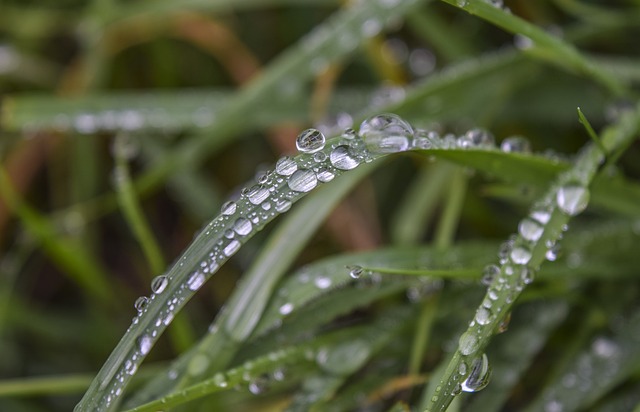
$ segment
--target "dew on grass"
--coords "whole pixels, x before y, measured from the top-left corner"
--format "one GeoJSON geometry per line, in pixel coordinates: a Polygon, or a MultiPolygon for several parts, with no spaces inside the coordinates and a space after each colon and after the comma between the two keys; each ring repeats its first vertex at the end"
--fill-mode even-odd
{"type": "Polygon", "coordinates": [[[139,313],[143,311],[149,303],[149,299],[145,296],[141,296],[136,299],[134,303],[134,307],[139,313]]]}
{"type": "Polygon", "coordinates": [[[459,338],[459,350],[462,355],[467,356],[472,354],[476,352],[479,347],[479,342],[478,337],[471,333],[467,331],[459,338]]]}
{"type": "Polygon", "coordinates": [[[318,180],[315,173],[311,170],[307,169],[299,169],[290,176],[287,183],[290,189],[299,192],[308,192],[317,186],[318,180]]]}
{"type": "Polygon", "coordinates": [[[233,229],[238,235],[245,236],[251,233],[252,229],[252,222],[247,219],[243,217],[238,217],[240,218],[236,219],[233,225],[233,229]]]}
{"type": "Polygon", "coordinates": [[[588,204],[590,196],[587,188],[581,185],[573,183],[574,184],[568,184],[563,186],[558,190],[556,198],[557,204],[561,211],[570,216],[574,216],[585,210],[588,204]]]}
{"type": "Polygon", "coordinates": [[[279,313],[282,315],[287,315],[291,313],[293,311],[294,307],[293,303],[288,302],[279,307],[279,313]]]}
{"type": "Polygon", "coordinates": [[[187,285],[190,290],[195,291],[199,289],[204,283],[205,281],[205,275],[199,272],[194,272],[188,280],[187,285]]]}
{"type": "Polygon", "coordinates": [[[491,374],[491,369],[486,354],[481,354],[483,355],[473,360],[470,368],[471,370],[468,376],[461,384],[462,391],[467,392],[476,392],[486,387],[489,382],[491,374]]]}
{"type": "Polygon", "coordinates": [[[233,201],[227,201],[222,205],[221,209],[221,213],[224,215],[232,215],[236,212],[237,208],[237,204],[233,201]]]}
{"type": "Polygon", "coordinates": [[[137,342],[138,349],[142,355],[144,355],[148,354],[151,348],[152,344],[152,340],[150,336],[146,335],[141,335],[143,336],[138,337],[137,342]]]}
{"type": "Polygon", "coordinates": [[[291,202],[285,199],[281,199],[276,202],[275,208],[277,212],[282,213],[283,213],[290,209],[291,205],[291,202]]]}
{"type": "Polygon", "coordinates": [[[257,205],[261,204],[265,200],[269,197],[270,193],[268,189],[264,185],[260,184],[256,184],[250,188],[246,191],[246,195],[248,199],[252,204],[257,205]]]}
{"type": "Polygon", "coordinates": [[[489,324],[492,320],[492,315],[491,311],[487,308],[483,306],[481,306],[476,312],[475,318],[476,322],[480,325],[485,325],[489,324]]]}
{"type": "Polygon", "coordinates": [[[408,150],[413,134],[413,129],[407,122],[398,116],[393,114],[381,114],[365,120],[360,126],[359,134],[363,139],[367,148],[370,152],[379,154],[400,152],[408,150]]]}
{"type": "Polygon", "coordinates": [[[302,153],[309,154],[317,152],[323,149],[326,141],[325,136],[321,132],[316,129],[311,128],[304,131],[299,134],[296,139],[296,146],[299,152],[302,153]]]}
{"type": "Polygon", "coordinates": [[[322,276],[320,276],[314,279],[314,285],[320,289],[325,289],[329,288],[332,284],[332,280],[330,278],[322,276]]]}
{"type": "Polygon", "coordinates": [[[294,159],[288,156],[284,156],[279,159],[276,163],[275,170],[277,174],[284,176],[289,176],[297,170],[298,166],[294,159]]]}
{"type": "Polygon", "coordinates": [[[507,138],[503,140],[500,147],[503,152],[508,153],[531,153],[531,146],[529,140],[524,137],[520,136],[513,136],[507,138]]]}
{"type": "Polygon", "coordinates": [[[500,268],[497,265],[491,264],[486,266],[485,266],[482,273],[482,281],[481,279],[482,284],[487,285],[487,287],[500,272],[500,268]]]}
{"type": "Polygon", "coordinates": [[[329,158],[332,165],[336,168],[342,170],[350,170],[356,168],[360,163],[360,161],[352,148],[346,145],[339,145],[331,151],[329,158]]]}
{"type": "Polygon", "coordinates": [[[316,176],[319,181],[324,183],[329,182],[334,179],[335,175],[332,170],[326,167],[321,167],[316,171],[316,176]]]}
{"type": "Polygon", "coordinates": [[[354,279],[356,279],[360,278],[364,271],[362,267],[357,265],[349,265],[351,266],[346,266],[347,270],[349,270],[349,276],[354,279]]]}
{"type": "Polygon", "coordinates": [[[458,140],[458,145],[463,148],[490,147],[494,147],[495,141],[493,135],[487,131],[483,129],[476,128],[468,131],[462,136],[458,140]]]}
{"type": "Polygon", "coordinates": [[[528,263],[532,256],[531,251],[526,246],[522,245],[518,245],[511,250],[510,257],[513,262],[520,265],[524,265],[528,263]]]}
{"type": "Polygon", "coordinates": [[[527,241],[535,242],[539,240],[544,230],[543,226],[537,221],[531,218],[524,218],[520,223],[518,227],[519,234],[527,241]]]}
{"type": "Polygon", "coordinates": [[[151,283],[151,289],[153,293],[158,294],[162,293],[166,288],[169,282],[167,276],[163,275],[158,276],[154,277],[151,283]]]}
{"type": "Polygon", "coordinates": [[[240,242],[236,240],[232,240],[231,242],[224,247],[223,252],[225,256],[229,257],[233,255],[240,248],[241,244],[240,242]]]}

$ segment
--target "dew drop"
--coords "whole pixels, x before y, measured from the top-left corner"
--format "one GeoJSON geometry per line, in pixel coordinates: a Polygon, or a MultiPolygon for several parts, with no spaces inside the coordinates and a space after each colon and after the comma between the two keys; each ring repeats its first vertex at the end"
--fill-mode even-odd
{"type": "Polygon", "coordinates": [[[157,276],[152,280],[151,285],[151,289],[153,293],[158,294],[162,293],[166,288],[169,282],[167,276],[163,275],[159,275],[161,276],[157,276]]]}
{"type": "Polygon", "coordinates": [[[497,265],[491,264],[484,267],[482,274],[482,281],[481,279],[482,284],[483,284],[488,286],[493,280],[500,272],[500,268],[497,265]]]}
{"type": "Polygon", "coordinates": [[[277,212],[282,213],[283,213],[289,210],[291,206],[291,202],[285,199],[277,201],[275,207],[277,212]]]}
{"type": "Polygon", "coordinates": [[[349,270],[349,274],[351,278],[356,279],[360,278],[362,274],[364,271],[362,267],[360,266],[355,265],[351,266],[347,266],[345,267],[349,270]]]}
{"type": "Polygon", "coordinates": [[[249,392],[253,394],[254,395],[259,395],[265,392],[268,388],[267,381],[264,377],[260,377],[250,382],[250,383],[248,387],[249,392]]]}
{"type": "Polygon", "coordinates": [[[286,315],[290,314],[293,310],[294,309],[294,305],[293,304],[289,302],[282,305],[279,309],[279,313],[282,315],[286,315]]]}
{"type": "Polygon", "coordinates": [[[223,388],[228,386],[228,382],[226,381],[225,376],[221,373],[216,373],[213,377],[213,382],[216,386],[221,387],[223,388]]]}
{"type": "Polygon", "coordinates": [[[524,137],[520,136],[513,136],[507,138],[503,140],[500,147],[503,152],[510,153],[531,153],[531,148],[529,140],[524,137]]]}
{"type": "Polygon", "coordinates": [[[138,312],[142,312],[146,307],[148,304],[149,300],[146,296],[141,296],[136,299],[134,303],[134,307],[138,312]]]}
{"type": "Polygon", "coordinates": [[[413,135],[413,129],[408,123],[398,116],[394,114],[382,114],[369,118],[361,123],[359,133],[363,139],[368,150],[373,153],[393,153],[407,150],[413,135]]]}
{"type": "Polygon", "coordinates": [[[239,217],[234,223],[233,226],[233,230],[238,234],[242,236],[245,236],[251,233],[252,227],[252,222],[247,219],[243,217],[239,217]]]}
{"type": "Polygon", "coordinates": [[[308,154],[317,152],[323,149],[326,141],[325,136],[321,132],[316,129],[311,128],[304,131],[297,136],[296,141],[296,146],[298,150],[302,153],[306,153],[308,154]]]}
{"type": "Polygon", "coordinates": [[[327,157],[325,153],[323,152],[316,152],[318,153],[314,153],[313,158],[315,162],[320,163],[325,161],[327,157]]]}
{"type": "Polygon", "coordinates": [[[471,365],[471,370],[468,377],[461,383],[462,391],[467,392],[476,392],[486,387],[489,382],[491,375],[491,369],[486,354],[474,359],[471,365]]]}
{"type": "Polygon", "coordinates": [[[547,224],[549,222],[551,215],[549,211],[545,210],[536,210],[531,213],[531,218],[536,221],[543,225],[547,224]]]}
{"type": "Polygon", "coordinates": [[[236,251],[240,248],[241,244],[238,240],[233,240],[223,249],[223,253],[228,257],[232,256],[236,251]]]}
{"type": "Polygon", "coordinates": [[[288,181],[288,185],[290,189],[299,192],[308,192],[317,186],[318,181],[316,176],[314,172],[308,169],[299,169],[291,175],[288,181]]]}
{"type": "Polygon", "coordinates": [[[237,206],[235,202],[233,201],[227,201],[222,205],[221,209],[221,213],[224,215],[232,215],[236,212],[237,206]]]}
{"type": "Polygon", "coordinates": [[[463,148],[486,147],[490,147],[494,146],[495,142],[493,135],[487,131],[483,129],[476,128],[468,131],[465,135],[461,136],[458,141],[458,145],[463,148]]]}
{"type": "Polygon", "coordinates": [[[459,338],[459,350],[462,355],[467,356],[476,352],[479,346],[479,341],[477,337],[470,332],[466,332],[459,338]]]}
{"type": "Polygon", "coordinates": [[[522,283],[527,285],[532,283],[534,279],[534,271],[529,268],[525,267],[524,267],[521,272],[521,279],[522,283]]]}
{"type": "Polygon", "coordinates": [[[521,265],[525,265],[530,261],[531,257],[531,252],[528,248],[523,245],[520,245],[513,248],[510,254],[511,260],[515,263],[521,265]]]}
{"type": "Polygon", "coordinates": [[[205,275],[199,272],[194,272],[191,276],[187,282],[188,288],[193,291],[195,291],[199,289],[204,283],[205,281],[205,275]]]}
{"type": "Polygon", "coordinates": [[[334,179],[335,175],[332,171],[325,167],[321,167],[316,173],[317,179],[321,182],[325,183],[330,181],[334,179]]]}
{"type": "Polygon", "coordinates": [[[148,354],[151,348],[152,344],[152,339],[147,335],[143,335],[139,337],[138,336],[137,342],[138,348],[141,354],[144,355],[148,354]]]}
{"type": "Polygon", "coordinates": [[[321,368],[330,373],[338,375],[345,375],[354,372],[361,367],[365,360],[369,357],[370,347],[368,343],[362,340],[358,339],[349,341],[327,350],[321,350],[316,357],[316,361],[321,368]]]}
{"type": "Polygon", "coordinates": [[[539,240],[542,235],[544,228],[535,220],[531,218],[524,218],[520,223],[518,229],[519,233],[524,239],[528,241],[535,242],[539,240]]]}
{"type": "Polygon", "coordinates": [[[288,156],[284,156],[277,161],[275,168],[277,174],[285,176],[289,176],[295,172],[298,168],[297,164],[294,159],[288,156]]]}
{"type": "Polygon", "coordinates": [[[556,199],[558,207],[565,213],[570,216],[574,216],[584,211],[588,204],[590,197],[588,189],[582,185],[574,184],[569,184],[562,187],[558,190],[556,199]]]}
{"type": "Polygon", "coordinates": [[[343,170],[350,170],[356,168],[360,162],[357,157],[353,151],[349,146],[345,145],[338,145],[330,154],[330,161],[332,165],[338,169],[343,170]]]}
{"type": "Polygon", "coordinates": [[[476,322],[480,325],[486,325],[490,323],[492,319],[492,315],[491,311],[487,308],[483,306],[481,306],[477,311],[475,317],[476,322]]]}
{"type": "Polygon", "coordinates": [[[545,258],[549,261],[554,261],[558,259],[560,252],[560,247],[558,244],[554,244],[549,247],[549,248],[545,254],[545,258]]]}
{"type": "Polygon", "coordinates": [[[319,289],[326,289],[330,287],[332,283],[331,279],[327,277],[319,277],[315,278],[314,283],[319,289]]]}
{"type": "Polygon", "coordinates": [[[346,128],[343,132],[342,137],[346,139],[351,140],[355,139],[357,137],[357,133],[351,128],[346,128]]]}
{"type": "Polygon", "coordinates": [[[269,190],[262,185],[258,184],[253,186],[247,191],[246,195],[250,202],[255,205],[258,205],[268,198],[270,194],[269,190]]]}

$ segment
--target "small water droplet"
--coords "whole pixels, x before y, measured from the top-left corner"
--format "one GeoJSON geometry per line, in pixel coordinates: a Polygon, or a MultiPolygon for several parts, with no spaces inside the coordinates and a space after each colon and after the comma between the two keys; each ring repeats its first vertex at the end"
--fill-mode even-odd
{"type": "Polygon", "coordinates": [[[351,278],[356,279],[360,278],[364,271],[362,267],[357,265],[352,265],[354,266],[347,266],[345,267],[349,270],[349,274],[351,278]]]}
{"type": "Polygon", "coordinates": [[[321,276],[314,279],[314,284],[320,289],[326,289],[330,287],[332,283],[332,282],[330,278],[321,276]]]}
{"type": "Polygon", "coordinates": [[[318,153],[314,153],[313,158],[315,162],[320,163],[325,161],[327,157],[327,155],[323,152],[316,152],[318,153]]]}
{"type": "Polygon", "coordinates": [[[355,139],[357,136],[357,134],[354,129],[350,128],[346,128],[343,132],[342,137],[346,139],[351,140],[355,139]]]}
{"type": "Polygon", "coordinates": [[[481,279],[482,284],[489,286],[495,277],[499,275],[500,271],[500,269],[497,265],[491,264],[484,267],[482,274],[482,281],[481,279]]]}
{"type": "Polygon", "coordinates": [[[503,140],[500,147],[503,152],[510,153],[531,153],[531,146],[529,140],[524,137],[520,136],[512,136],[503,140]]]}
{"type": "Polygon", "coordinates": [[[514,43],[515,47],[521,50],[525,50],[530,49],[534,47],[534,43],[532,39],[528,37],[521,34],[516,34],[514,38],[514,43]]]}
{"type": "Polygon", "coordinates": [[[238,234],[242,236],[245,236],[251,233],[252,227],[252,222],[247,219],[243,217],[240,217],[234,222],[233,227],[234,231],[238,234]]]}
{"type": "Polygon", "coordinates": [[[282,305],[279,309],[279,313],[282,315],[286,315],[290,314],[293,310],[294,309],[294,305],[293,304],[289,302],[282,305]]]}
{"type": "Polygon", "coordinates": [[[285,379],[286,375],[286,370],[283,368],[279,368],[275,370],[274,370],[272,374],[273,379],[276,381],[282,381],[285,379]]]}
{"type": "Polygon", "coordinates": [[[223,249],[223,253],[228,257],[232,256],[236,251],[240,248],[241,244],[238,240],[233,240],[223,249]]]}
{"type": "Polygon", "coordinates": [[[224,215],[232,215],[236,212],[237,206],[235,202],[233,201],[227,201],[222,205],[221,209],[221,213],[224,215]]]}
{"type": "Polygon", "coordinates": [[[291,175],[288,181],[288,185],[290,189],[299,192],[308,192],[317,186],[317,178],[315,174],[312,170],[306,169],[299,169],[291,175]]]}
{"type": "Polygon", "coordinates": [[[468,377],[461,383],[462,391],[467,392],[476,392],[486,387],[489,382],[491,375],[491,369],[486,354],[474,359],[471,365],[471,370],[468,377]]]}
{"type": "Polygon", "coordinates": [[[472,129],[458,139],[458,145],[463,148],[488,147],[493,147],[495,143],[495,140],[492,134],[483,129],[477,128],[476,129],[472,129]]]}
{"type": "Polygon", "coordinates": [[[317,170],[316,174],[317,178],[320,182],[326,183],[334,179],[335,175],[329,168],[325,167],[322,167],[317,170]]]}
{"type": "Polygon", "coordinates": [[[459,338],[459,350],[462,355],[467,356],[476,352],[479,346],[479,342],[478,337],[470,332],[466,332],[459,338]]]}
{"type": "Polygon", "coordinates": [[[246,195],[250,202],[255,205],[258,205],[268,198],[270,194],[269,190],[262,185],[258,184],[251,187],[246,193],[246,195]]]}
{"type": "Polygon", "coordinates": [[[362,122],[360,126],[359,134],[363,139],[368,150],[373,153],[393,153],[407,150],[413,135],[413,129],[408,123],[398,116],[394,114],[382,114],[370,118],[362,122]]]}
{"type": "Polygon", "coordinates": [[[483,306],[481,306],[477,311],[475,317],[476,322],[480,325],[486,325],[490,323],[492,319],[492,315],[491,311],[487,308],[483,306]]]}
{"type": "Polygon", "coordinates": [[[311,128],[304,131],[297,136],[296,141],[296,146],[298,150],[302,153],[306,153],[308,154],[317,152],[323,149],[326,141],[325,136],[321,132],[316,129],[311,128]]]}
{"type": "Polygon", "coordinates": [[[521,277],[522,283],[527,285],[532,283],[534,279],[534,271],[527,267],[523,267],[521,273],[521,277]]]}
{"type": "Polygon", "coordinates": [[[570,216],[574,216],[584,211],[588,204],[590,199],[589,190],[584,186],[577,184],[567,184],[558,190],[556,198],[558,207],[565,213],[570,216]]]}
{"type": "Polygon", "coordinates": [[[535,220],[531,218],[524,218],[520,223],[518,228],[521,236],[526,240],[533,242],[535,242],[539,240],[544,230],[543,226],[541,225],[535,220]]]}
{"type": "Polygon", "coordinates": [[[275,168],[277,174],[285,176],[289,176],[295,172],[298,168],[297,164],[294,159],[288,156],[284,156],[277,161],[275,168]]]}
{"type": "Polygon", "coordinates": [[[513,248],[510,254],[511,259],[515,264],[523,265],[527,264],[530,260],[532,255],[530,250],[526,246],[522,245],[518,245],[513,248]]]}
{"type": "Polygon", "coordinates": [[[151,285],[151,289],[153,293],[158,294],[162,293],[166,288],[169,282],[167,276],[163,275],[159,275],[161,276],[157,276],[152,280],[151,285]]]}
{"type": "Polygon", "coordinates": [[[141,354],[144,355],[148,354],[152,346],[152,340],[149,336],[145,335],[141,335],[143,336],[138,337],[137,342],[138,348],[141,354]]]}
{"type": "Polygon", "coordinates": [[[350,170],[355,168],[359,165],[360,161],[356,155],[350,147],[346,145],[340,145],[334,148],[330,154],[330,161],[332,165],[338,169],[343,170],[350,170]]]}
{"type": "Polygon", "coordinates": [[[213,377],[213,381],[215,385],[219,387],[223,387],[223,388],[228,386],[228,382],[226,380],[225,376],[221,373],[216,373],[213,377]]]}
{"type": "Polygon", "coordinates": [[[549,261],[554,261],[558,259],[560,252],[560,248],[559,244],[552,244],[549,248],[545,254],[545,258],[549,261]]]}
{"type": "Polygon", "coordinates": [[[188,288],[193,291],[197,290],[203,285],[205,281],[205,275],[199,272],[194,272],[191,276],[187,282],[188,288]]]}
{"type": "Polygon", "coordinates": [[[531,213],[531,218],[536,221],[543,225],[547,224],[549,222],[551,215],[549,211],[547,210],[536,210],[531,213]]]}
{"type": "Polygon", "coordinates": [[[258,395],[262,394],[267,391],[268,387],[268,380],[263,376],[257,378],[250,382],[248,388],[249,392],[253,394],[254,395],[258,395]]]}
{"type": "Polygon", "coordinates": [[[138,312],[142,312],[146,307],[148,304],[149,300],[146,296],[141,296],[136,299],[134,303],[134,307],[138,312]]]}
{"type": "Polygon", "coordinates": [[[291,206],[291,202],[285,199],[283,199],[276,202],[276,206],[275,207],[277,212],[282,213],[283,213],[289,210],[291,206]]]}

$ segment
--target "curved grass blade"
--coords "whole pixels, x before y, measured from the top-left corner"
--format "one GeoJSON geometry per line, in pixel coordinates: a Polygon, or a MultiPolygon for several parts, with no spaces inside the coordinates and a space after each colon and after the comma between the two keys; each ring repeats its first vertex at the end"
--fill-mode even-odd
{"type": "MultiPolygon", "coordinates": [[[[445,411],[448,406],[461,391],[461,384],[470,371],[469,365],[478,357],[482,355],[485,348],[526,284],[530,283],[533,275],[544,260],[550,247],[558,241],[564,227],[571,217],[581,212],[588,204],[588,188],[604,159],[604,155],[595,145],[588,145],[577,159],[572,169],[560,174],[541,202],[535,205],[529,218],[537,226],[536,236],[532,237],[530,231],[525,232],[526,238],[521,234],[505,249],[506,253],[502,258],[500,271],[491,284],[481,306],[477,310],[475,318],[467,330],[460,338],[458,348],[454,354],[428,407],[427,411],[445,411]],[[567,205],[569,192],[574,190],[578,198],[570,197],[577,202],[567,205]],[[465,374],[458,373],[463,363],[465,374]]],[[[606,129],[603,135],[602,142],[608,152],[617,151],[629,145],[637,133],[640,122],[640,107],[636,107],[634,111],[621,118],[619,123],[606,129]]]]}

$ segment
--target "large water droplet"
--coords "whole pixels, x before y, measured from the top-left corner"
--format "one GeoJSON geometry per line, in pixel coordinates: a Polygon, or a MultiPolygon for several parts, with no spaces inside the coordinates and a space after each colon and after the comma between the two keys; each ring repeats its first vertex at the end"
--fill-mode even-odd
{"type": "Polygon", "coordinates": [[[262,185],[258,184],[253,186],[247,191],[246,195],[250,202],[255,205],[258,205],[268,198],[270,194],[269,190],[262,185]]]}
{"type": "Polygon", "coordinates": [[[413,135],[413,129],[408,123],[398,116],[393,114],[382,114],[370,118],[362,122],[359,133],[363,139],[368,150],[373,153],[393,153],[407,150],[413,135]]]}
{"type": "Polygon", "coordinates": [[[354,279],[358,279],[362,274],[364,271],[362,267],[357,265],[352,265],[354,266],[346,266],[346,267],[349,271],[349,273],[350,277],[354,279]]]}
{"type": "Polygon", "coordinates": [[[481,306],[477,311],[475,317],[476,322],[480,325],[486,325],[490,323],[492,319],[492,315],[491,311],[487,308],[483,306],[481,306]]]}
{"type": "Polygon", "coordinates": [[[223,249],[223,253],[228,257],[232,256],[236,251],[240,248],[241,244],[238,240],[233,240],[223,249]]]}
{"type": "Polygon", "coordinates": [[[168,280],[167,276],[163,275],[159,275],[161,276],[157,276],[152,280],[151,285],[151,289],[153,293],[158,294],[162,293],[166,288],[168,284],[168,280]]]}
{"type": "Polygon", "coordinates": [[[330,169],[326,167],[322,167],[317,170],[316,175],[319,181],[325,183],[330,181],[334,179],[335,175],[330,169]]]}
{"type": "Polygon", "coordinates": [[[500,268],[497,265],[491,264],[484,267],[482,274],[482,281],[481,279],[482,284],[483,284],[488,286],[493,280],[500,272],[500,268]]]}
{"type": "Polygon", "coordinates": [[[276,173],[285,176],[289,176],[295,172],[298,168],[297,164],[294,159],[288,156],[284,156],[277,161],[275,168],[276,173]]]}
{"type": "Polygon", "coordinates": [[[574,216],[584,211],[588,204],[590,197],[589,190],[584,186],[576,184],[569,184],[562,187],[558,190],[556,198],[558,207],[565,213],[571,216],[574,216]]]}
{"type": "Polygon", "coordinates": [[[478,337],[470,332],[466,332],[459,338],[459,350],[462,355],[467,356],[476,352],[479,346],[479,342],[478,337]]]}
{"type": "Polygon", "coordinates": [[[252,222],[247,219],[243,217],[239,217],[234,223],[233,228],[236,233],[242,236],[245,236],[251,233],[252,227],[252,222]]]}
{"type": "Polygon", "coordinates": [[[530,260],[532,256],[531,252],[526,246],[522,245],[518,245],[511,250],[510,256],[512,261],[517,264],[523,265],[527,264],[530,260]]]}
{"type": "Polygon", "coordinates": [[[330,154],[330,161],[332,165],[338,169],[343,170],[350,170],[355,168],[359,165],[360,161],[356,155],[350,147],[346,145],[340,145],[335,148],[330,154]]]}
{"type": "Polygon", "coordinates": [[[299,192],[308,192],[317,186],[317,178],[315,174],[312,170],[304,169],[300,169],[291,175],[288,181],[288,185],[290,189],[299,192]]]}
{"type": "Polygon", "coordinates": [[[520,223],[518,229],[521,236],[526,240],[533,242],[539,240],[544,230],[543,226],[536,221],[530,218],[524,218],[520,223]]]}
{"type": "Polygon", "coordinates": [[[289,200],[283,199],[276,202],[276,206],[275,207],[277,212],[282,213],[283,213],[289,210],[291,206],[291,202],[289,200]]]}
{"type": "Polygon", "coordinates": [[[148,304],[149,300],[146,296],[141,296],[136,299],[134,303],[134,307],[138,312],[142,312],[146,307],[148,304]]]}
{"type": "Polygon", "coordinates": [[[316,129],[308,129],[299,134],[296,139],[296,146],[298,150],[302,153],[314,153],[320,151],[324,146],[326,141],[325,137],[321,132],[316,129]]]}
{"type": "Polygon", "coordinates": [[[481,355],[483,356],[477,358],[472,362],[471,369],[468,377],[461,384],[463,392],[476,392],[486,387],[489,382],[491,375],[491,369],[486,354],[481,355]]]}

